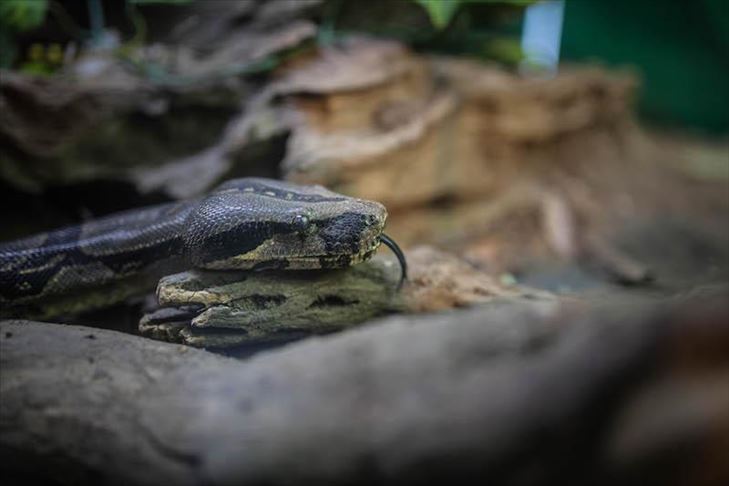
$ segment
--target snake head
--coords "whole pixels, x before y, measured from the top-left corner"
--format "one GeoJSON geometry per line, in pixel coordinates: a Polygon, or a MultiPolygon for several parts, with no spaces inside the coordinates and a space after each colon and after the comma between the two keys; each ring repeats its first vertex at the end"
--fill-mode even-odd
{"type": "Polygon", "coordinates": [[[346,267],[366,260],[373,255],[378,247],[387,216],[386,208],[379,203],[345,196],[328,190],[320,186],[302,186],[284,182],[261,179],[247,178],[227,182],[202,201],[187,218],[184,238],[185,254],[194,266],[211,269],[306,269],[346,267]]]}

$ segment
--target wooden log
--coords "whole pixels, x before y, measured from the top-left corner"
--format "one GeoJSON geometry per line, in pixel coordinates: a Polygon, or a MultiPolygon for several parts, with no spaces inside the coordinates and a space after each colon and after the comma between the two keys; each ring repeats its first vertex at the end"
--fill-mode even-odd
{"type": "Polygon", "coordinates": [[[697,305],[629,306],[620,301],[591,310],[584,306],[558,307],[552,302],[513,305],[505,301],[465,311],[426,316],[398,316],[333,336],[311,339],[240,362],[203,351],[104,330],[10,320],[0,324],[1,365],[0,460],[3,476],[22,480],[51,478],[62,483],[128,484],[420,484],[446,481],[456,484],[617,484],[632,480],[646,484],[725,484],[729,471],[721,452],[729,437],[729,392],[721,384],[729,369],[729,313],[723,293],[697,305]]]}
{"type": "Polygon", "coordinates": [[[143,317],[139,326],[140,333],[148,337],[205,348],[223,348],[263,342],[289,341],[295,338],[341,331],[387,313],[403,311],[413,313],[438,311],[488,302],[493,299],[507,297],[513,300],[555,300],[552,294],[514,285],[506,285],[455,256],[441,252],[431,247],[422,246],[407,252],[410,279],[398,290],[401,269],[395,258],[379,255],[367,262],[345,269],[308,272],[280,271],[276,272],[190,271],[162,278],[157,289],[157,298],[161,307],[143,317]]]}

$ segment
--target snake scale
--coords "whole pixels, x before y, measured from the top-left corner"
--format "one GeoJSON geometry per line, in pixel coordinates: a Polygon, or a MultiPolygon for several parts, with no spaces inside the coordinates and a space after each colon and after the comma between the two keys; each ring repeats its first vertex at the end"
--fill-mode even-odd
{"type": "Polygon", "coordinates": [[[130,210],[19,240],[0,244],[0,307],[5,315],[13,315],[13,309],[32,308],[58,296],[81,295],[83,291],[102,288],[136,275],[160,276],[192,268],[220,270],[234,269],[257,270],[298,270],[342,268],[368,260],[383,242],[394,251],[402,265],[402,279],[406,274],[405,260],[398,246],[382,232],[388,214],[381,203],[341,195],[319,186],[303,186],[281,181],[256,178],[243,178],[228,181],[203,198],[130,210]]]}

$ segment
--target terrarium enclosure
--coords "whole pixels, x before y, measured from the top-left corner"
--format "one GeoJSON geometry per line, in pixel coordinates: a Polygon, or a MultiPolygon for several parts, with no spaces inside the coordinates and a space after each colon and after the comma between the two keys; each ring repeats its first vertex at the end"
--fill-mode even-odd
{"type": "Polygon", "coordinates": [[[0,0],[0,478],[3,484],[465,484],[526,485],[566,484],[723,485],[729,481],[729,4],[721,0],[681,1],[509,0],[0,0]]]}

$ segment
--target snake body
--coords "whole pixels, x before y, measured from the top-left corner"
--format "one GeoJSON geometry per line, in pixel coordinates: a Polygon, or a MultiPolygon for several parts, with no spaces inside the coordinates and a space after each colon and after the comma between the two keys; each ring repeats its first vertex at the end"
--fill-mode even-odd
{"type": "Polygon", "coordinates": [[[389,241],[382,232],[387,215],[385,207],[376,202],[353,198],[332,192],[320,186],[303,186],[285,182],[256,178],[244,178],[227,181],[205,197],[197,199],[131,210],[16,241],[0,244],[0,305],[4,309],[35,303],[60,295],[71,295],[141,274],[158,276],[190,268],[223,269],[295,269],[340,268],[361,262],[373,255],[382,240],[389,241]]]}

